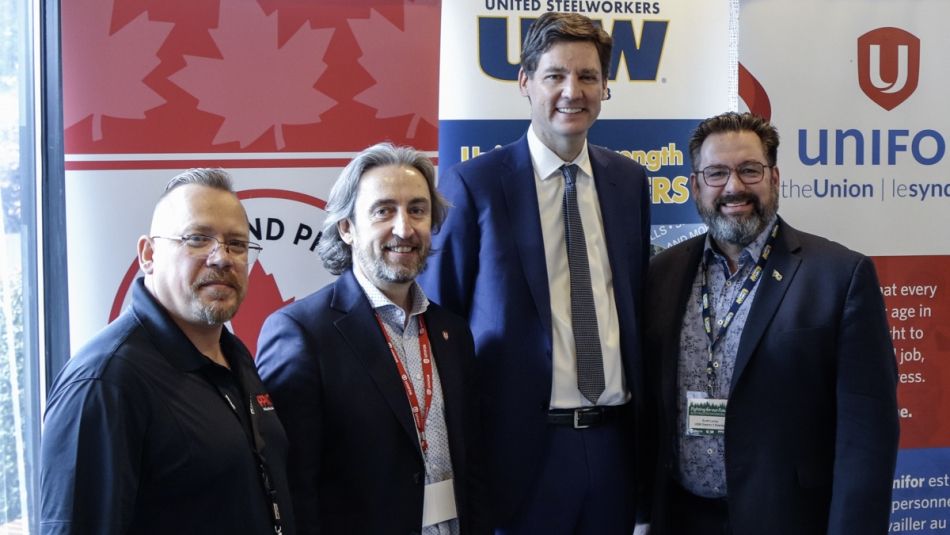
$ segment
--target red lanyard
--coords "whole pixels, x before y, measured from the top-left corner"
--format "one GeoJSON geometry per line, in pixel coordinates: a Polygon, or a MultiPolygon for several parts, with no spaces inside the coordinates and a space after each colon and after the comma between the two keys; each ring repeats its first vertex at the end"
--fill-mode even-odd
{"type": "Polygon", "coordinates": [[[425,386],[424,406],[420,407],[419,401],[409,375],[399,356],[391,339],[380,317],[376,313],[376,318],[385,337],[404,387],[419,436],[421,448],[424,454],[427,450],[428,444],[426,439],[425,430],[426,422],[430,407],[433,393],[433,368],[431,358],[431,346],[422,314],[418,316],[419,328],[418,338],[425,386]]]}

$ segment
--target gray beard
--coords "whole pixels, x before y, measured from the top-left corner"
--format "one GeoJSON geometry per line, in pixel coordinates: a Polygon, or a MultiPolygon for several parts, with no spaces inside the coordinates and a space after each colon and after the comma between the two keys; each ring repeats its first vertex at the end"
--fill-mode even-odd
{"type": "Polygon", "coordinates": [[[739,218],[725,216],[718,210],[719,204],[730,201],[730,198],[720,198],[714,206],[708,209],[697,202],[697,209],[702,220],[707,225],[710,236],[718,243],[729,243],[744,247],[751,243],[765,228],[777,213],[779,201],[777,188],[773,188],[768,202],[764,205],[756,199],[749,197],[754,203],[753,213],[747,217],[739,218]]]}

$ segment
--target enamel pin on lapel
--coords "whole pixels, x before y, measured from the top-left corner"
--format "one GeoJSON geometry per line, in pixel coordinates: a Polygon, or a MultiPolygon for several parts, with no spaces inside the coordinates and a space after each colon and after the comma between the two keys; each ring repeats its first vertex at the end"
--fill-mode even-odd
{"type": "Polygon", "coordinates": [[[449,337],[448,331],[444,330],[442,332],[442,336],[445,341],[448,341],[449,337]]]}
{"type": "Polygon", "coordinates": [[[781,281],[783,277],[781,273],[777,270],[773,270],[772,277],[777,281],[781,281]]]}

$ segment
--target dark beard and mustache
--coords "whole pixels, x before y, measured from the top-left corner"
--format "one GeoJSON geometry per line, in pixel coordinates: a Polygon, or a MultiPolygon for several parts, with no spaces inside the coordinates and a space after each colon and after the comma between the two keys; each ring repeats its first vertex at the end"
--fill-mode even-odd
{"type": "Polygon", "coordinates": [[[698,202],[697,209],[703,221],[707,225],[710,236],[718,243],[729,243],[744,247],[753,241],[765,228],[768,223],[776,216],[779,202],[777,188],[772,186],[768,201],[763,205],[757,196],[747,192],[720,196],[708,207],[698,202]],[[728,216],[721,213],[720,208],[726,203],[751,202],[753,206],[753,212],[747,216],[728,216]]]}
{"type": "Polygon", "coordinates": [[[201,276],[192,284],[191,288],[194,297],[193,301],[196,305],[195,314],[195,319],[210,326],[214,326],[223,324],[230,320],[237,312],[239,305],[243,301],[246,291],[246,287],[241,285],[236,275],[230,271],[211,271],[201,276]],[[213,301],[206,302],[201,299],[199,292],[203,286],[213,283],[223,283],[233,288],[239,294],[234,304],[229,306],[224,304],[216,299],[227,297],[215,289],[212,294],[213,301]]]}

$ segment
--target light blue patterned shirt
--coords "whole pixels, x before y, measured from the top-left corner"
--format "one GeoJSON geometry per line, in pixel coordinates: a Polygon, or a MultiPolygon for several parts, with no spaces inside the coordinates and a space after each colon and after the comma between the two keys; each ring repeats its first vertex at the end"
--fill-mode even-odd
{"type": "MultiPolygon", "coordinates": [[[[686,434],[687,424],[686,406],[687,392],[706,392],[709,339],[703,327],[702,310],[702,262],[694,278],[681,332],[678,366],[678,429],[679,477],[682,487],[696,495],[711,498],[727,496],[724,435],[691,436],[686,434]]],[[[718,334],[720,326],[719,319],[726,315],[747,277],[758,261],[762,250],[776,221],[774,218],[753,242],[741,250],[736,273],[730,274],[727,258],[719,252],[708,235],[703,254],[708,270],[708,284],[711,303],[711,317],[714,334],[718,334]]],[[[728,399],[738,348],[744,326],[758,287],[756,283],[736,313],[722,339],[716,345],[713,352],[713,360],[716,371],[710,398],[728,399]]]]}
{"type": "MultiPolygon", "coordinates": [[[[358,266],[354,266],[353,272],[374,310],[379,316],[403,365],[411,378],[413,387],[422,404],[425,390],[419,342],[419,326],[418,317],[427,310],[429,302],[422,289],[417,283],[413,282],[410,289],[412,302],[408,316],[402,308],[395,304],[367,279],[358,266]]],[[[425,429],[428,446],[425,460],[426,468],[426,484],[431,484],[453,478],[452,468],[441,385],[437,367],[433,359],[433,393],[425,429]]],[[[458,518],[425,527],[421,535],[459,535],[458,518]]]]}

